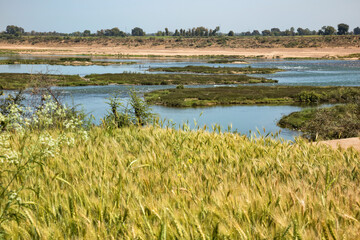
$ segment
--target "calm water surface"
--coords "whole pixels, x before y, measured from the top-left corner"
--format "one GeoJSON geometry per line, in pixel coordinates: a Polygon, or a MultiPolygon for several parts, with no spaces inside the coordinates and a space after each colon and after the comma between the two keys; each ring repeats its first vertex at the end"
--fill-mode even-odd
{"type": "MultiPolygon", "coordinates": [[[[173,121],[177,127],[185,122],[194,127],[194,119],[197,125],[210,127],[215,124],[219,124],[224,130],[232,125],[232,130],[247,134],[257,132],[257,130],[274,133],[281,131],[280,137],[288,140],[292,140],[301,133],[276,127],[276,122],[283,116],[302,109],[298,106],[230,106],[195,108],[180,109],[157,106],[152,106],[153,112],[157,113],[161,118],[173,121]]],[[[258,75],[265,77],[278,80],[280,85],[343,86],[360,86],[360,61],[342,61],[326,60],[304,61],[279,61],[251,61],[250,66],[255,67],[276,67],[287,71],[274,74],[258,75]]],[[[114,73],[133,72],[148,73],[148,68],[161,67],[180,67],[190,65],[201,65],[223,67],[247,67],[249,64],[210,64],[196,60],[181,61],[177,60],[159,60],[153,59],[149,60],[137,59],[106,59],[106,61],[134,61],[138,63],[133,65],[91,66],[62,66],[40,65],[0,65],[0,72],[27,73],[35,73],[39,72],[57,74],[78,74],[82,76],[94,73],[114,73]]],[[[113,85],[108,86],[67,87],[55,88],[63,93],[64,101],[70,104],[78,104],[83,106],[86,113],[93,114],[97,123],[107,112],[107,97],[118,91],[125,102],[128,98],[127,92],[130,87],[113,85]]],[[[176,86],[134,86],[135,90],[141,93],[167,88],[172,88],[176,86]]],[[[190,86],[193,87],[215,87],[209,86],[190,86]]],[[[35,58],[31,55],[26,58],[35,58]]]]}
{"type": "Polygon", "coordinates": [[[287,71],[273,74],[259,75],[255,75],[274,79],[279,81],[279,84],[286,85],[335,86],[360,86],[360,61],[327,60],[287,61],[278,60],[270,61],[250,61],[250,64],[209,64],[205,62],[197,60],[186,61],[172,60],[116,59],[97,59],[103,61],[134,61],[138,64],[130,65],[92,66],[69,66],[47,65],[0,65],[0,72],[25,73],[38,73],[38,72],[55,74],[78,75],[83,76],[89,74],[96,73],[100,74],[105,73],[119,73],[128,72],[149,73],[148,68],[163,67],[183,67],[189,65],[199,66],[232,67],[245,67],[249,66],[256,67],[276,67],[287,71]]]}

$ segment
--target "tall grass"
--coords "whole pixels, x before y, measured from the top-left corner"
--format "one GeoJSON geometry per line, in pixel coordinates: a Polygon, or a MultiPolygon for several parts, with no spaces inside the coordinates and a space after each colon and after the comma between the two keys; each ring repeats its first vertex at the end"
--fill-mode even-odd
{"type": "MultiPolygon", "coordinates": [[[[122,129],[93,127],[84,134],[75,129],[65,130],[32,130],[25,134],[13,133],[0,133],[1,136],[7,136],[2,143],[6,143],[6,149],[17,153],[17,162],[24,163],[30,159],[34,161],[32,167],[16,176],[10,185],[10,189],[21,189],[17,196],[19,203],[27,205],[22,207],[13,204],[13,212],[18,213],[18,223],[14,218],[1,222],[0,229],[4,238],[21,239],[175,239],[358,239],[360,231],[360,155],[354,151],[336,151],[323,146],[312,145],[300,139],[293,143],[261,137],[251,139],[236,134],[211,132],[202,130],[188,131],[153,126],[141,127],[130,126],[122,129]]],[[[1,181],[9,181],[5,172],[15,165],[3,157],[1,163],[1,181]]]]}

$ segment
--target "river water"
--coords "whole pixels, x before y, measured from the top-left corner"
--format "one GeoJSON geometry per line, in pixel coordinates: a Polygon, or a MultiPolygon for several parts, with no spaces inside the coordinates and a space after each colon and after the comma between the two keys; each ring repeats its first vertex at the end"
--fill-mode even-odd
{"type": "MultiPolygon", "coordinates": [[[[106,59],[98,59],[102,61],[136,61],[135,65],[83,66],[62,66],[40,65],[0,65],[0,72],[15,73],[29,73],[74,74],[82,76],[94,73],[116,73],[131,72],[148,73],[148,68],[161,67],[180,67],[190,65],[200,65],[222,67],[246,67],[250,65],[254,67],[276,67],[287,71],[259,76],[278,80],[280,85],[338,86],[360,86],[360,61],[321,60],[303,61],[284,61],[280,60],[268,61],[251,60],[249,64],[209,64],[203,61],[195,60],[184,60],[132,59],[128,60],[106,59]]],[[[161,118],[174,122],[175,127],[186,123],[192,127],[205,125],[209,127],[216,124],[220,125],[225,130],[231,126],[232,130],[245,134],[255,133],[259,130],[263,133],[278,133],[281,138],[292,140],[301,133],[281,128],[276,126],[277,121],[283,116],[302,109],[302,106],[260,106],[223,106],[181,109],[156,106],[152,106],[152,110],[161,118]]],[[[108,110],[107,99],[112,94],[118,92],[126,102],[128,96],[129,86],[122,86],[112,85],[107,86],[66,87],[56,88],[64,94],[64,102],[78,104],[83,107],[84,111],[94,116],[97,123],[104,117],[108,110]]],[[[176,86],[130,86],[137,91],[141,93],[167,88],[172,88],[176,86]]],[[[192,87],[217,87],[212,85],[204,86],[189,86],[192,87]]],[[[1,57],[5,59],[10,57],[1,57]]]]}

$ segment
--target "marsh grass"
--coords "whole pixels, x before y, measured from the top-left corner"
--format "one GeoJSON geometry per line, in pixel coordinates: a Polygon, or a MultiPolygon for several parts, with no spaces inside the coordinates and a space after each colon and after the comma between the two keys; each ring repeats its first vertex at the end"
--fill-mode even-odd
{"type": "Polygon", "coordinates": [[[190,66],[180,67],[168,67],[150,68],[149,71],[153,71],[158,72],[156,71],[171,72],[186,72],[195,73],[216,74],[270,74],[283,71],[283,70],[276,68],[252,68],[251,66],[247,67],[220,67],[198,66],[194,66],[188,65],[190,66]]]}
{"type": "MultiPolygon", "coordinates": [[[[184,74],[151,74],[129,73],[123,73],[119,74],[93,74],[82,77],[78,75],[60,75],[46,74],[49,80],[48,82],[54,86],[79,86],[102,85],[114,84],[135,85],[184,85],[207,84],[231,84],[254,83],[276,83],[277,80],[241,75],[206,75],[184,74]]],[[[14,90],[32,87],[37,81],[40,78],[45,74],[33,74],[11,73],[0,73],[0,89],[14,90]]]]}
{"type": "Polygon", "coordinates": [[[360,137],[360,103],[350,103],[352,104],[339,105],[331,107],[325,108],[306,109],[299,112],[295,112],[281,118],[278,124],[280,127],[298,130],[302,131],[309,139],[334,139],[356,137],[360,137]]]}
{"type": "Polygon", "coordinates": [[[324,87],[302,86],[239,86],[237,87],[196,88],[174,89],[159,90],[144,94],[147,100],[151,104],[156,104],[174,107],[189,107],[200,106],[219,105],[242,104],[294,104],[299,103],[303,104],[326,103],[345,103],[354,102],[360,99],[360,87],[324,87]]]}
{"type": "Polygon", "coordinates": [[[52,59],[14,59],[0,60],[0,65],[4,65],[25,64],[42,64],[55,65],[76,66],[83,66],[98,65],[102,66],[117,65],[124,65],[137,64],[134,62],[121,62],[99,61],[93,61],[89,58],[69,57],[68,58],[52,59]]]}
{"type": "Polygon", "coordinates": [[[54,86],[76,86],[87,85],[85,80],[78,75],[65,75],[43,74],[37,74],[15,73],[0,73],[0,89],[12,90],[16,90],[28,88],[33,87],[39,82],[39,79],[42,79],[45,75],[47,78],[47,84],[54,86]]]}

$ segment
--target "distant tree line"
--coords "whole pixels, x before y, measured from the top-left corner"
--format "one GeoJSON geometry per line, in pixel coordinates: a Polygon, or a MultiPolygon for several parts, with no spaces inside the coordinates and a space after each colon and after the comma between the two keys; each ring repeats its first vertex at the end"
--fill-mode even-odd
{"type": "Polygon", "coordinates": [[[358,27],[354,28],[352,32],[349,32],[349,25],[342,23],[337,25],[337,30],[332,26],[324,26],[319,30],[311,30],[307,28],[298,28],[297,27],[296,32],[294,27],[287,29],[284,31],[282,31],[278,28],[272,28],[269,30],[264,30],[260,32],[258,30],[243,32],[236,34],[232,31],[229,31],[228,36],[236,36],[234,35],[243,36],[295,36],[318,35],[360,35],[360,28],[358,27]]]}
{"type": "Polygon", "coordinates": [[[230,36],[294,36],[317,35],[360,35],[360,27],[353,28],[353,31],[349,32],[349,25],[342,23],[338,25],[336,30],[333,26],[324,26],[319,30],[311,30],[307,28],[299,28],[295,29],[294,27],[282,31],[278,28],[273,28],[261,31],[257,30],[237,33],[231,30],[226,34],[220,32],[220,27],[218,26],[212,29],[209,29],[202,26],[186,29],[175,29],[175,31],[171,31],[167,28],[162,31],[158,31],[152,34],[146,34],[142,28],[136,27],[130,31],[132,33],[127,33],[116,27],[109,29],[102,29],[92,33],[89,29],[82,32],[79,31],[71,33],[45,32],[39,32],[33,31],[29,32],[25,32],[23,28],[13,25],[7,26],[5,31],[1,33],[1,36],[9,37],[28,36],[67,36],[86,37],[105,36],[115,37],[138,36],[154,36],[197,37],[204,37],[221,36],[225,35],[230,36]]]}
{"type": "Polygon", "coordinates": [[[174,32],[170,32],[168,28],[167,29],[166,27],[164,31],[159,31],[154,35],[159,36],[175,36],[194,37],[203,37],[216,36],[219,34],[220,28],[219,26],[218,26],[213,29],[209,29],[202,26],[200,27],[198,27],[190,29],[190,28],[186,30],[187,29],[175,29],[175,31],[174,32]]]}

